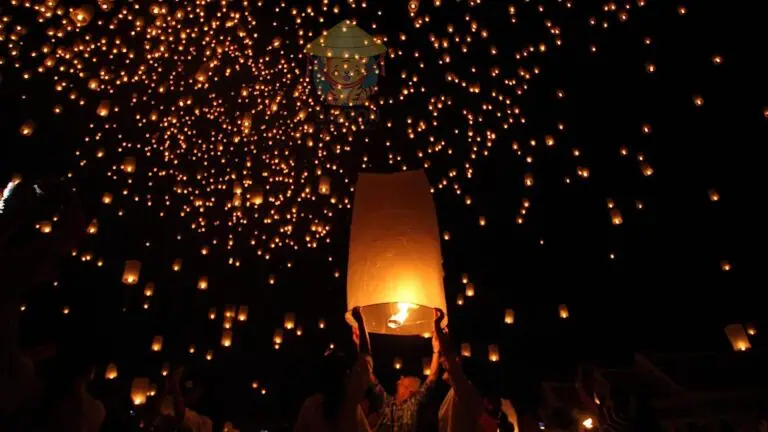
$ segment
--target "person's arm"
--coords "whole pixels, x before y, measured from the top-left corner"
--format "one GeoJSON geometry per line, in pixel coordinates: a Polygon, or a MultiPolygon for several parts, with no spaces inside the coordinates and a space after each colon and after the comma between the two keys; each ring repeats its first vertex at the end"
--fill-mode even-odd
{"type": "Polygon", "coordinates": [[[430,373],[425,383],[428,386],[432,386],[437,380],[439,373],[439,367],[440,345],[437,334],[437,332],[433,332],[432,341],[432,358],[430,366],[430,373]]]}
{"type": "Polygon", "coordinates": [[[371,355],[370,341],[360,307],[355,307],[352,311],[352,316],[357,324],[356,334],[353,328],[353,333],[355,337],[355,340],[358,346],[358,353],[365,355],[371,355]]]}
{"type": "Polygon", "coordinates": [[[467,379],[462,370],[455,353],[452,348],[448,333],[440,327],[444,318],[444,314],[440,309],[436,309],[435,328],[441,350],[446,359],[447,367],[447,371],[451,385],[454,390],[456,400],[471,419],[475,419],[479,421],[480,417],[484,410],[484,405],[482,399],[474,387],[467,379]]]}

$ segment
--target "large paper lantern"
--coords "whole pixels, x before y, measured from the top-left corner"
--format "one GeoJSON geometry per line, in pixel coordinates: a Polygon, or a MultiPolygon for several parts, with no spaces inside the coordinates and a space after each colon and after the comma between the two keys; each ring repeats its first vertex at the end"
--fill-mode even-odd
{"type": "MultiPolygon", "coordinates": [[[[361,307],[369,332],[400,335],[422,335],[433,332],[434,307],[446,310],[439,232],[429,184],[423,170],[391,174],[360,174],[356,187],[350,242],[347,282],[347,301],[349,310],[357,306],[361,307]]],[[[356,325],[349,312],[346,320],[356,325]]]]}
{"type": "Polygon", "coordinates": [[[318,94],[328,105],[337,106],[352,106],[363,105],[376,90],[380,70],[378,57],[386,52],[386,47],[350,21],[343,21],[307,45],[304,52],[311,55],[313,60],[312,75],[318,94]]]}

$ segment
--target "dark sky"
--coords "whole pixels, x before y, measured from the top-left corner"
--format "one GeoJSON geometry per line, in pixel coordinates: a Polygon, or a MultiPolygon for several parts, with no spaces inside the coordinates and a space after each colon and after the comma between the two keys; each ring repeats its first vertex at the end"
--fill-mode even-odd
{"type": "MultiPolygon", "coordinates": [[[[355,134],[348,154],[325,158],[340,165],[345,174],[333,173],[334,191],[353,183],[364,153],[370,162],[367,171],[392,172],[400,167],[387,162],[390,152],[401,156],[411,169],[423,166],[416,152],[425,147],[426,134],[407,139],[405,118],[430,119],[427,103],[431,97],[450,96],[452,103],[426,133],[445,140],[454,153],[432,155],[427,173],[434,186],[469,159],[463,108],[478,114],[494,88],[511,96],[527,121],[501,129],[493,111],[486,112],[479,133],[492,129],[498,134],[489,155],[472,160],[472,180],[461,176],[462,196],[444,190],[434,193],[440,227],[452,235],[443,245],[445,284],[453,338],[472,343],[477,368],[501,393],[529,403],[540,380],[564,378],[579,359],[616,364],[635,351],[729,351],[724,325],[762,321],[764,305],[759,302],[764,241],[761,166],[767,124],[766,68],[759,60],[765,41],[751,23],[761,15],[754,6],[708,1],[682,3],[648,0],[643,8],[632,1],[627,22],[619,22],[618,11],[605,11],[599,2],[515,2],[517,23],[510,24],[507,2],[486,0],[471,8],[468,1],[444,0],[440,9],[422,0],[419,15],[430,14],[430,27],[415,29],[404,1],[368,1],[367,10],[334,0],[341,12],[305,25],[316,32],[350,16],[372,34],[385,34],[404,53],[388,60],[378,96],[397,99],[404,84],[400,72],[417,73],[425,91],[380,109],[380,128],[355,134]],[[442,36],[447,25],[466,26],[466,13],[490,31],[489,41],[473,42],[467,56],[452,47],[452,71],[481,83],[483,96],[473,96],[454,83],[449,83],[427,36],[431,31],[442,36]],[[496,64],[512,79],[520,67],[539,70],[520,96],[486,72],[496,64]],[[478,295],[456,307],[462,273],[470,274],[478,295]],[[517,62],[513,53],[547,40],[547,51],[517,62]],[[488,344],[500,344],[502,361],[489,366],[484,355],[488,344]],[[549,20],[559,27],[563,45],[556,48],[544,22],[549,20]],[[623,224],[612,226],[607,203],[610,198],[621,211],[623,224]],[[532,202],[522,225],[514,222],[524,197],[532,202]],[[654,173],[644,177],[637,158],[641,152],[654,173]],[[515,325],[503,325],[504,308],[515,309],[515,325]],[[557,319],[559,303],[568,303],[571,319],[557,319]],[[414,49],[423,53],[424,69],[410,57],[414,49]],[[524,172],[534,173],[534,187],[523,186],[524,172]],[[545,134],[554,134],[557,143],[549,149],[543,142],[545,134]],[[581,180],[576,167],[589,167],[590,177],[581,180]],[[491,57],[486,45],[496,44],[500,55],[491,57]],[[709,200],[709,189],[719,192],[719,202],[709,200]],[[463,204],[464,194],[472,195],[473,206],[463,204]],[[480,214],[488,219],[485,228],[477,225],[480,214]],[[524,151],[521,157],[512,148],[516,141],[524,151]],[[732,270],[722,271],[723,259],[732,270]]],[[[252,417],[289,419],[311,387],[307,377],[329,342],[349,352],[344,279],[351,210],[335,210],[329,242],[314,249],[276,250],[267,262],[242,241],[232,254],[241,259],[241,267],[229,266],[225,226],[203,234],[191,231],[188,218],[157,216],[158,209],[130,200],[133,194],[173,195],[173,182],[159,179],[150,187],[145,174],[153,167],[167,167],[158,154],[138,154],[137,182],[108,179],[105,173],[123,160],[113,133],[105,133],[106,157],[80,167],[74,150],[95,153],[90,124],[101,120],[93,114],[100,98],[77,83],[89,103],[82,109],[54,89],[50,72],[23,81],[21,74],[42,63],[28,54],[43,45],[45,28],[27,8],[8,6],[1,13],[14,19],[2,28],[0,97],[4,108],[0,129],[0,180],[20,171],[26,180],[76,173],[69,182],[77,189],[88,219],[99,219],[99,235],[86,238],[79,248],[105,260],[101,269],[74,256],[63,263],[57,286],[48,283],[26,294],[22,327],[24,345],[87,343],[98,362],[98,378],[109,361],[117,362],[122,386],[129,386],[131,376],[157,376],[163,361],[184,361],[206,372],[210,381],[204,409],[219,421],[252,417]],[[235,325],[233,348],[219,348],[222,307],[227,304],[249,305],[249,322],[235,325]],[[295,312],[305,335],[288,334],[283,347],[275,352],[270,341],[285,312],[295,312]],[[138,259],[143,262],[141,284],[129,288],[119,282],[125,259],[138,259]],[[28,25],[17,69],[8,53],[13,24],[28,25]],[[161,355],[148,350],[153,336],[163,334],[167,345],[161,355]],[[142,309],[146,281],[157,284],[149,310],[142,309]],[[32,137],[21,137],[18,127],[29,118],[38,125],[32,137]],[[199,275],[208,275],[211,288],[203,293],[195,288],[199,275]],[[115,194],[116,204],[107,207],[98,202],[105,190],[115,194]],[[269,388],[265,397],[250,389],[252,379],[269,388]],[[174,258],[184,258],[182,273],[170,271],[174,258]],[[206,319],[210,307],[219,309],[216,322],[206,319]],[[202,243],[213,247],[209,257],[198,253],[202,243]],[[210,363],[201,358],[209,348],[217,353],[210,363]],[[51,114],[56,103],[65,106],[62,115],[51,114]],[[185,353],[191,342],[198,347],[194,357],[185,353]],[[328,321],[326,330],[316,328],[320,317],[328,321]],[[119,194],[124,186],[132,188],[128,198],[119,194]]],[[[373,338],[378,373],[388,385],[393,381],[392,357],[403,357],[407,370],[419,371],[420,358],[429,354],[428,341],[373,338]]],[[[122,86],[110,98],[123,109],[110,120],[127,140],[146,141],[155,130],[139,126],[132,115],[149,113],[148,105],[129,106],[130,93],[145,91],[147,82],[122,86]]],[[[253,50],[259,57],[275,36],[296,41],[293,20],[285,9],[276,13],[266,6],[253,10],[259,35],[253,50]]],[[[253,83],[247,73],[236,73],[207,90],[156,96],[165,103],[190,94],[201,101],[215,88],[219,93],[253,83]]],[[[92,24],[60,44],[69,46],[85,34],[130,37],[92,24]]],[[[295,150],[296,171],[315,168],[317,153],[295,150]]],[[[250,150],[244,146],[227,152],[221,165],[239,165],[250,150]]],[[[191,177],[208,168],[186,158],[179,168],[191,177]]],[[[218,127],[199,119],[189,124],[201,133],[218,127]]],[[[102,57],[84,67],[90,73],[110,64],[102,57]]],[[[285,55],[301,51],[294,42],[284,45],[285,55]]],[[[225,96],[228,110],[238,105],[234,97],[225,96]]],[[[216,208],[212,216],[226,220],[226,211],[216,208]]],[[[278,116],[262,120],[267,125],[278,125],[278,116]]],[[[168,208],[178,214],[181,198],[168,208]]],[[[322,208],[314,201],[306,211],[322,208]]],[[[112,17],[117,9],[96,16],[112,17]]]]}

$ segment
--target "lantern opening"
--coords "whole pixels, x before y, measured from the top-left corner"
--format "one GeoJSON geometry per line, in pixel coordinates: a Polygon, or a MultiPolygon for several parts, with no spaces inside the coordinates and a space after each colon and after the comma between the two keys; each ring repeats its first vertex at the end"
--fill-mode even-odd
{"type": "Polygon", "coordinates": [[[391,316],[387,322],[388,327],[395,329],[401,327],[408,318],[410,309],[418,309],[418,306],[407,303],[398,303],[397,306],[399,312],[391,316]]]}

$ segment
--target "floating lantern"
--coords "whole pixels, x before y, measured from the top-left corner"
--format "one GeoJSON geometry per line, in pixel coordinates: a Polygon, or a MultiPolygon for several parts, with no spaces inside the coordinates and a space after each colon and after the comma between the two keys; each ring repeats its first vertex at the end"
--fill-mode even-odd
{"type": "Polygon", "coordinates": [[[163,342],[163,337],[161,336],[155,336],[153,339],[151,347],[152,352],[153,351],[158,352],[162,350],[163,342]]]}
{"type": "Polygon", "coordinates": [[[467,283],[465,287],[465,295],[468,297],[473,297],[475,294],[475,288],[473,283],[467,283]]]}
{"type": "Polygon", "coordinates": [[[514,310],[510,309],[506,309],[505,312],[504,318],[504,322],[507,324],[513,324],[515,316],[514,315],[514,310]]]}
{"type": "Polygon", "coordinates": [[[196,346],[193,344],[191,344],[188,350],[189,354],[194,354],[196,350],[196,346]]]}
{"type": "Polygon", "coordinates": [[[224,309],[224,316],[228,318],[234,318],[235,316],[236,306],[234,305],[226,305],[224,309]]]}
{"type": "Polygon", "coordinates": [[[330,194],[330,178],[326,176],[321,176],[319,180],[318,192],[322,195],[326,195],[330,194]]]}
{"type": "Polygon", "coordinates": [[[97,220],[93,219],[86,229],[87,233],[92,235],[97,233],[98,231],[99,225],[97,220]]]}
{"type": "Polygon", "coordinates": [[[428,377],[431,373],[431,357],[423,357],[422,360],[422,366],[423,374],[428,377]]]}
{"type": "Polygon", "coordinates": [[[167,361],[163,363],[161,370],[161,375],[163,376],[167,376],[170,370],[170,365],[167,361]]]}
{"type": "Polygon", "coordinates": [[[39,223],[38,222],[37,226],[40,232],[44,234],[50,233],[52,230],[52,222],[50,221],[43,221],[39,223]]]}
{"type": "Polygon", "coordinates": [[[172,270],[179,272],[182,266],[182,259],[178,258],[176,259],[175,259],[172,265],[172,270]]]}
{"type": "Polygon", "coordinates": [[[108,100],[104,100],[99,103],[99,104],[96,111],[98,115],[102,117],[106,117],[109,115],[111,108],[111,102],[108,100]]]}
{"type": "Polygon", "coordinates": [[[141,262],[134,260],[130,260],[125,262],[124,271],[122,278],[122,282],[127,285],[134,285],[138,282],[141,268],[141,262]]]}
{"type": "Polygon", "coordinates": [[[469,275],[467,273],[463,273],[461,277],[462,283],[467,284],[469,281],[469,275]]]}
{"type": "Polygon", "coordinates": [[[297,325],[295,331],[297,336],[301,336],[303,332],[303,329],[301,325],[297,325]]]}
{"type": "Polygon", "coordinates": [[[232,343],[232,331],[230,330],[224,330],[222,334],[221,343],[222,346],[226,347],[230,347],[232,343]]]}
{"type": "Polygon", "coordinates": [[[116,364],[114,363],[109,363],[106,369],[105,375],[105,379],[107,379],[111,380],[117,378],[118,374],[118,370],[116,364]]]}
{"type": "MultiPolygon", "coordinates": [[[[369,332],[402,335],[420,335],[433,330],[434,308],[446,309],[439,232],[429,184],[423,170],[393,174],[360,174],[356,185],[351,233],[347,283],[347,301],[349,310],[357,306],[361,306],[369,332]]],[[[356,325],[349,312],[346,317],[352,326],[356,325]]]]}
{"type": "Polygon", "coordinates": [[[460,293],[456,295],[458,296],[457,297],[456,304],[460,306],[464,304],[464,295],[460,293]]]}
{"type": "Polygon", "coordinates": [[[232,327],[233,319],[234,318],[230,317],[225,316],[223,320],[222,324],[225,329],[229,329],[232,327]]]}
{"type": "Polygon", "coordinates": [[[386,47],[377,41],[355,24],[347,20],[338,24],[306,46],[304,52],[312,56],[313,64],[312,75],[318,95],[329,105],[336,106],[349,106],[364,105],[377,90],[379,71],[377,56],[383,61],[383,55],[386,51],[386,47]]]}
{"type": "Polygon", "coordinates": [[[324,329],[326,325],[325,320],[321,318],[318,321],[318,326],[320,329],[324,329]]]}
{"type": "Polygon", "coordinates": [[[611,220],[614,226],[615,225],[619,225],[623,223],[623,221],[621,213],[619,209],[617,208],[612,208],[610,211],[611,220]]]}
{"type": "Polygon", "coordinates": [[[243,321],[241,322],[247,321],[248,317],[248,306],[246,305],[240,305],[238,309],[237,317],[238,321],[243,321]]]}
{"type": "Polygon", "coordinates": [[[744,328],[741,324],[731,324],[727,326],[726,325],[725,330],[726,334],[733,347],[734,351],[746,351],[750,349],[751,345],[748,338],[747,333],[744,328]]]}
{"type": "Polygon", "coordinates": [[[754,324],[755,323],[747,323],[745,326],[746,331],[748,335],[753,336],[757,334],[756,328],[754,324]]]}
{"type": "Polygon", "coordinates": [[[273,342],[278,345],[282,343],[283,341],[283,330],[279,328],[275,330],[273,337],[273,342]]]}
{"type": "Polygon", "coordinates": [[[499,350],[498,345],[492,344],[488,346],[488,355],[489,361],[494,362],[498,362],[500,359],[499,350]]]}
{"type": "Polygon", "coordinates": [[[712,202],[716,202],[719,201],[720,197],[719,193],[714,189],[710,189],[708,192],[709,197],[712,202]]]}
{"type": "Polygon", "coordinates": [[[112,194],[108,193],[104,193],[103,197],[102,198],[102,203],[107,204],[111,204],[111,203],[113,199],[112,194]]]}
{"type": "Polygon", "coordinates": [[[561,319],[565,319],[569,318],[569,311],[567,305],[563,304],[561,304],[558,309],[559,311],[559,316],[561,319]]]}
{"type": "Polygon", "coordinates": [[[208,350],[205,357],[208,361],[212,360],[213,356],[213,350],[208,350]]]}
{"type": "Polygon", "coordinates": [[[132,382],[131,391],[131,397],[134,405],[142,405],[146,403],[147,397],[150,390],[150,383],[148,378],[134,378],[132,382]]]}
{"type": "Polygon", "coordinates": [[[214,320],[216,316],[216,308],[210,308],[209,311],[208,315],[210,320],[214,320]]]}
{"type": "Polygon", "coordinates": [[[197,288],[201,290],[207,290],[208,286],[208,278],[205,276],[201,276],[198,281],[197,288]]]}
{"type": "Polygon", "coordinates": [[[154,286],[155,286],[153,282],[148,282],[145,286],[144,291],[144,295],[148,297],[151,297],[154,293],[154,286]]]}
{"type": "Polygon", "coordinates": [[[524,183],[526,187],[530,187],[533,186],[534,182],[533,174],[531,173],[525,173],[524,176],[524,183]]]}
{"type": "Polygon", "coordinates": [[[252,384],[252,388],[254,389],[258,389],[259,385],[259,382],[257,381],[253,381],[252,384]]]}
{"type": "Polygon", "coordinates": [[[408,9],[411,14],[415,14],[418,12],[420,1],[418,0],[410,0],[408,4],[408,9]]]}
{"type": "Polygon", "coordinates": [[[289,312],[285,314],[284,323],[284,325],[285,329],[292,330],[295,326],[295,314],[290,312],[289,312]]]}
{"type": "Polygon", "coordinates": [[[136,161],[135,157],[130,156],[126,156],[128,157],[125,157],[122,164],[122,168],[125,173],[134,173],[136,169],[136,161]]]}
{"type": "Polygon", "coordinates": [[[732,267],[728,260],[723,260],[720,262],[721,270],[724,271],[730,271],[732,267]]]}
{"type": "Polygon", "coordinates": [[[471,357],[472,352],[471,351],[471,345],[468,343],[462,343],[461,346],[461,355],[465,357],[471,357]]]}
{"type": "Polygon", "coordinates": [[[19,130],[20,134],[23,136],[27,137],[32,135],[35,129],[35,123],[31,120],[26,120],[22,125],[19,130]]]}
{"type": "Polygon", "coordinates": [[[394,359],[393,366],[396,370],[400,370],[402,367],[402,361],[399,357],[395,357],[394,359]]]}

